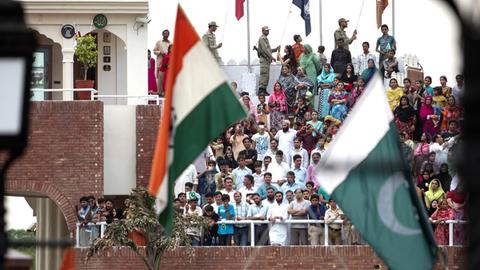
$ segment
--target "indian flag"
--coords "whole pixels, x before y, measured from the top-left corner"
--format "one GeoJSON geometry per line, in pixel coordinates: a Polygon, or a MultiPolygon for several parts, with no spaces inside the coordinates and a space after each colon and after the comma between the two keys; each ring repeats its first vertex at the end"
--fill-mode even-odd
{"type": "Polygon", "coordinates": [[[364,238],[391,269],[431,269],[437,250],[431,227],[402,157],[397,130],[385,95],[382,81],[379,75],[375,75],[342,126],[336,137],[316,168],[314,173],[325,191],[331,194],[346,215],[352,222],[364,238]]]}
{"type": "Polygon", "coordinates": [[[167,232],[171,231],[173,223],[173,189],[175,181],[182,173],[199,155],[208,145],[210,141],[219,135],[230,125],[239,120],[247,117],[246,112],[229,86],[223,73],[212,55],[202,42],[189,21],[182,8],[178,6],[172,55],[170,59],[162,116],[153,159],[149,190],[157,199],[157,209],[160,213],[160,222],[164,225],[167,232]]]}

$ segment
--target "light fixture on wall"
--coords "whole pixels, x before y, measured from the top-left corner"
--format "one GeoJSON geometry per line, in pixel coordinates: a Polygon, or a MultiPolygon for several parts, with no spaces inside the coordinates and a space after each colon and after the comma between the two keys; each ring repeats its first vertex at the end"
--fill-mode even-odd
{"type": "Polygon", "coordinates": [[[3,269],[3,265],[8,243],[5,228],[5,212],[4,203],[5,187],[4,178],[7,169],[12,163],[23,151],[27,144],[31,78],[31,74],[33,59],[33,52],[37,45],[34,32],[26,26],[21,4],[16,1],[4,0],[0,2],[0,80],[1,84],[0,89],[0,150],[7,150],[11,153],[6,160],[3,160],[0,172],[0,269],[3,269]]]}
{"type": "Polygon", "coordinates": [[[145,25],[150,23],[151,21],[152,20],[148,18],[148,16],[144,17],[136,17],[135,20],[135,25],[134,23],[133,28],[136,32],[137,30],[137,35],[140,28],[144,27],[145,25]]]}

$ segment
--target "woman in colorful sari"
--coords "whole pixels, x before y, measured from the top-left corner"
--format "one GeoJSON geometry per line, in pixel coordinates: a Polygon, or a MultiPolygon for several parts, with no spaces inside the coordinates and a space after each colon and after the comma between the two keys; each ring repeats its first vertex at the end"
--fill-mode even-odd
{"type": "Polygon", "coordinates": [[[284,91],[280,83],[277,81],[274,85],[274,89],[273,93],[269,97],[268,101],[268,105],[270,108],[270,127],[279,130],[282,128],[282,121],[287,119],[287,115],[288,111],[287,107],[286,98],[284,91]]]}
{"type": "Polygon", "coordinates": [[[429,186],[428,191],[425,192],[425,205],[427,209],[428,210],[431,206],[431,202],[436,201],[441,201],[445,198],[445,193],[443,189],[439,180],[437,179],[432,179],[430,182],[429,186]]]}
{"type": "Polygon", "coordinates": [[[433,213],[429,219],[436,225],[435,231],[434,233],[435,239],[438,245],[448,245],[449,241],[449,228],[448,230],[449,225],[445,223],[445,221],[454,219],[454,211],[450,207],[447,200],[441,200],[439,204],[438,209],[433,213]]]}
{"type": "MultiPolygon", "coordinates": [[[[454,220],[462,220],[466,219],[465,214],[465,210],[464,212],[466,201],[466,196],[463,185],[461,182],[455,189],[447,193],[447,201],[449,206],[453,209],[454,213],[454,220]]],[[[453,241],[454,245],[459,245],[464,244],[465,240],[464,230],[466,225],[456,224],[454,226],[454,237],[453,241]]]]}
{"type": "Polygon", "coordinates": [[[318,57],[313,51],[312,47],[308,44],[304,44],[304,50],[300,57],[299,61],[299,65],[305,69],[306,74],[314,84],[314,85],[313,89],[317,89],[316,84],[316,80],[317,76],[320,72],[321,68],[320,65],[320,61],[318,57]]]}
{"type": "Polygon", "coordinates": [[[400,99],[400,105],[396,107],[394,111],[395,121],[397,127],[400,133],[404,132],[408,132],[409,137],[413,137],[413,133],[415,129],[416,113],[413,107],[409,104],[409,100],[407,96],[402,96],[400,99]]]}
{"type": "Polygon", "coordinates": [[[352,109],[358,99],[364,91],[365,89],[365,82],[363,78],[362,77],[358,77],[356,85],[353,90],[350,96],[349,107],[351,109],[352,109]]]}
{"type": "Polygon", "coordinates": [[[333,86],[333,84],[335,77],[334,71],[330,64],[326,63],[323,68],[322,72],[317,78],[318,83],[320,87],[319,100],[319,104],[318,108],[319,118],[324,118],[329,113],[330,107],[328,102],[330,94],[330,90],[333,86]]]}
{"type": "Polygon", "coordinates": [[[348,109],[347,107],[348,95],[345,91],[343,82],[339,82],[335,89],[331,94],[329,98],[329,102],[331,106],[331,110],[330,114],[335,118],[341,121],[345,119],[348,109]]]}
{"type": "Polygon", "coordinates": [[[375,65],[375,61],[373,59],[369,59],[367,63],[368,64],[368,68],[363,71],[361,75],[366,85],[369,83],[373,76],[377,71],[377,69],[375,65]]]}
{"type": "Polygon", "coordinates": [[[453,95],[448,98],[448,102],[447,106],[443,109],[442,113],[443,117],[442,124],[442,130],[447,130],[448,124],[450,121],[454,120],[458,121],[460,118],[462,111],[461,107],[460,107],[456,104],[456,100],[454,96],[453,95]]]}
{"type": "Polygon", "coordinates": [[[437,127],[440,126],[436,122],[440,120],[440,117],[434,113],[434,109],[432,105],[432,97],[430,96],[426,96],[421,106],[419,114],[420,121],[422,122],[422,131],[432,137],[439,132],[438,131],[437,127]]]}
{"type": "Polygon", "coordinates": [[[291,69],[289,65],[283,65],[281,71],[278,81],[283,89],[286,97],[286,101],[289,114],[290,114],[289,117],[293,117],[293,109],[295,102],[296,98],[296,94],[295,87],[297,83],[296,84],[296,79],[294,75],[292,73],[291,69]]]}

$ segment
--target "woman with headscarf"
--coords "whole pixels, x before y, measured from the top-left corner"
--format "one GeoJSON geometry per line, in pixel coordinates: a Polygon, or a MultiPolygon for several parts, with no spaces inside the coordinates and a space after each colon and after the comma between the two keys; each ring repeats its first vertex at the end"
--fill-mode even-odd
{"type": "Polygon", "coordinates": [[[439,180],[444,191],[449,191],[452,179],[452,177],[449,173],[449,168],[447,163],[442,163],[440,166],[439,173],[435,175],[435,178],[439,180]]]}
{"type": "Polygon", "coordinates": [[[436,134],[438,133],[440,117],[439,116],[435,114],[432,102],[433,101],[431,96],[426,96],[421,106],[419,114],[419,117],[422,124],[422,130],[423,132],[429,134],[431,138],[432,137],[436,134]]]}
{"type": "Polygon", "coordinates": [[[300,57],[299,61],[299,65],[302,66],[305,70],[306,75],[307,75],[314,84],[314,88],[312,89],[316,90],[317,89],[316,84],[316,80],[317,76],[320,72],[320,61],[318,57],[313,51],[312,47],[308,44],[304,44],[304,50],[300,57]]]}
{"type": "Polygon", "coordinates": [[[296,99],[300,98],[298,97],[302,97],[309,98],[307,97],[311,94],[308,94],[309,91],[311,93],[314,87],[314,83],[312,81],[307,75],[305,69],[301,66],[300,65],[297,69],[297,74],[295,78],[295,87],[294,87],[296,94],[296,99]]]}
{"type": "Polygon", "coordinates": [[[447,130],[448,124],[450,121],[454,120],[458,121],[460,119],[462,111],[462,108],[457,105],[455,97],[453,95],[448,98],[448,102],[446,107],[443,109],[442,113],[443,117],[442,124],[442,130],[447,130]]]}
{"type": "MultiPolygon", "coordinates": [[[[459,183],[455,189],[447,193],[447,201],[449,205],[454,211],[454,220],[462,220],[466,219],[465,214],[465,206],[467,198],[464,188],[463,183],[459,183]]],[[[456,224],[454,227],[454,237],[453,241],[454,245],[460,245],[464,244],[465,240],[465,233],[464,235],[465,225],[463,224],[456,224]]]]}
{"type": "Polygon", "coordinates": [[[414,152],[414,169],[413,167],[414,176],[418,176],[420,173],[422,165],[428,158],[429,153],[429,149],[431,138],[428,134],[424,133],[421,136],[420,142],[416,145],[414,152]]]}
{"type": "Polygon", "coordinates": [[[378,72],[378,71],[375,65],[375,61],[373,59],[369,59],[367,63],[368,64],[367,69],[366,69],[362,72],[361,76],[365,82],[365,85],[367,85],[370,81],[376,72],[378,72]]]}
{"type": "Polygon", "coordinates": [[[323,118],[328,114],[330,109],[329,102],[330,90],[333,86],[334,81],[335,77],[334,71],[330,64],[326,62],[321,73],[317,78],[317,81],[320,87],[319,100],[318,110],[319,118],[323,118]]]}
{"type": "Polygon", "coordinates": [[[270,127],[278,130],[282,129],[282,121],[287,119],[288,108],[287,107],[286,97],[283,89],[280,83],[277,81],[274,85],[274,89],[273,93],[269,96],[268,103],[270,110],[270,127]]]}
{"type": "Polygon", "coordinates": [[[279,83],[284,90],[284,93],[286,97],[286,101],[288,109],[289,115],[290,113],[289,117],[293,117],[293,108],[295,103],[296,97],[296,93],[295,88],[297,84],[295,76],[292,73],[291,67],[290,66],[286,64],[282,66],[281,72],[277,82],[279,83]]]}
{"type": "Polygon", "coordinates": [[[334,118],[339,120],[342,121],[345,119],[348,109],[347,107],[348,95],[345,91],[343,82],[339,82],[332,93],[331,94],[329,98],[329,102],[331,107],[331,111],[330,113],[334,118]]]}
{"type": "Polygon", "coordinates": [[[438,209],[433,213],[429,219],[432,223],[436,224],[434,235],[436,241],[438,245],[448,245],[449,241],[449,231],[448,227],[449,225],[445,223],[445,221],[454,219],[454,211],[450,207],[447,200],[438,200],[438,209]]]}
{"type": "Polygon", "coordinates": [[[394,111],[395,122],[398,129],[400,133],[407,132],[410,138],[413,137],[413,133],[415,129],[416,113],[413,107],[409,104],[409,100],[407,96],[402,96],[400,99],[400,105],[397,106],[394,111]]]}
{"type": "Polygon", "coordinates": [[[344,83],[344,87],[346,91],[350,93],[354,87],[357,81],[358,76],[356,74],[355,76],[354,66],[350,63],[348,63],[344,71],[341,76],[340,80],[344,83]]]}
{"type": "Polygon", "coordinates": [[[431,206],[431,202],[436,201],[440,201],[444,199],[445,195],[445,193],[443,189],[439,180],[437,179],[432,179],[430,182],[429,186],[428,191],[425,192],[425,205],[428,210],[431,206]]]}

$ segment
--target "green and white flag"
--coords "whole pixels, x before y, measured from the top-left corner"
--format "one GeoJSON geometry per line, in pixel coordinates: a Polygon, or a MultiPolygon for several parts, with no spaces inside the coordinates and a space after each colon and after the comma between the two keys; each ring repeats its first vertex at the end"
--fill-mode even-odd
{"type": "Polygon", "coordinates": [[[355,226],[362,236],[391,269],[431,269],[437,252],[437,247],[434,240],[432,230],[421,202],[417,195],[401,153],[398,134],[392,113],[389,107],[382,81],[379,75],[375,75],[349,115],[332,143],[316,168],[314,173],[320,184],[336,201],[342,210],[355,226]]]}

